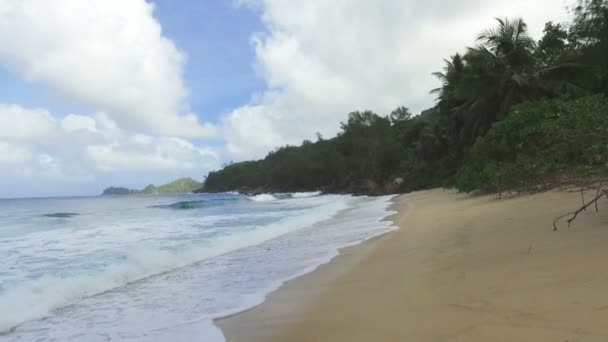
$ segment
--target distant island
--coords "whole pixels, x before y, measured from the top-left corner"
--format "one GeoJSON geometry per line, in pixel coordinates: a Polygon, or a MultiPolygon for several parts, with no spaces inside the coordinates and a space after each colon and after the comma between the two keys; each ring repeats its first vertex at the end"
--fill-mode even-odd
{"type": "Polygon", "coordinates": [[[122,187],[112,187],[114,186],[107,188],[103,191],[102,195],[106,196],[115,195],[128,195],[133,194],[138,192],[135,190],[130,189],[122,187]]]}
{"type": "Polygon", "coordinates": [[[123,187],[118,187],[112,186],[107,188],[102,192],[102,196],[130,195],[137,194],[165,194],[188,193],[194,192],[202,187],[203,183],[194,180],[190,178],[181,178],[166,185],[156,186],[152,184],[147,186],[142,190],[136,190],[123,187]]]}

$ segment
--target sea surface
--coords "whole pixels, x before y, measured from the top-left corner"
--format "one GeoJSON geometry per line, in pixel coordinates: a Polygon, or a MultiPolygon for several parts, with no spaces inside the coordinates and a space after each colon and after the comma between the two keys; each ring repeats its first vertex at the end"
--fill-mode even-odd
{"type": "Polygon", "coordinates": [[[94,197],[0,200],[0,341],[193,341],[212,342],[225,340],[213,323],[213,319],[244,310],[263,302],[266,295],[288,280],[311,271],[336,256],[339,248],[354,244],[395,229],[385,218],[389,214],[390,197],[371,198],[306,193],[248,196],[231,193],[224,194],[94,197]]]}

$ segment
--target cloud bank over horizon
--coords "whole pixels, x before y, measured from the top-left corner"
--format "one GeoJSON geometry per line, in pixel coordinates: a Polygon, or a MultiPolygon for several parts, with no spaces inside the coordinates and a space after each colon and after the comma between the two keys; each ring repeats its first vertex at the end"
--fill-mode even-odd
{"type": "Polygon", "coordinates": [[[96,0],[84,2],[79,0],[0,0],[0,64],[29,83],[43,85],[53,96],[78,105],[88,113],[60,116],[43,108],[25,108],[18,104],[0,102],[0,152],[0,177],[12,179],[34,178],[57,182],[86,182],[94,179],[95,174],[113,171],[149,171],[197,174],[219,165],[217,153],[208,148],[197,147],[187,140],[215,137],[217,130],[214,125],[204,122],[190,110],[188,102],[189,93],[181,75],[187,58],[162,31],[162,27],[153,14],[154,5],[144,0],[96,0]]]}
{"type": "MultiPolygon", "coordinates": [[[[224,113],[201,113],[191,107],[192,99],[203,94],[191,94],[183,76],[186,64],[199,62],[187,59],[187,46],[178,48],[155,15],[154,1],[125,0],[0,0],[0,66],[30,85],[43,87],[52,97],[79,108],[75,111],[55,112],[49,108],[0,100],[0,188],[12,187],[11,196],[18,192],[19,185],[35,181],[58,184],[50,190],[29,189],[26,195],[56,194],[63,185],[70,190],[82,188],[79,194],[88,194],[110,184],[131,186],[154,179],[193,175],[200,180],[207,171],[219,168],[222,162],[259,158],[277,147],[313,138],[317,132],[328,138],[334,136],[350,111],[370,109],[385,115],[398,106],[406,106],[417,112],[432,106],[435,99],[427,92],[438,85],[430,73],[442,69],[443,59],[474,44],[476,34],[494,24],[493,17],[524,17],[534,38],[540,38],[546,20],[561,21],[567,19],[566,0],[544,0],[533,2],[522,0],[500,0],[490,3],[479,0],[468,0],[447,4],[443,1],[385,0],[374,2],[355,0],[288,2],[280,0],[233,0],[236,10],[246,10],[259,16],[263,30],[251,32],[252,66],[266,86],[252,94],[249,103],[237,102],[224,113]]],[[[194,6],[186,1],[181,6],[194,6]]]]}

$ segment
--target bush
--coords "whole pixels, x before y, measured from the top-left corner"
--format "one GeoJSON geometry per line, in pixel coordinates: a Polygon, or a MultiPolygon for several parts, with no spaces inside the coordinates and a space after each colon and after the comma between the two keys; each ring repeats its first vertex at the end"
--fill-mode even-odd
{"type": "Polygon", "coordinates": [[[455,186],[462,191],[471,191],[475,190],[490,191],[517,190],[529,185],[550,181],[565,173],[573,173],[579,176],[588,176],[606,173],[608,158],[608,99],[602,95],[571,100],[550,100],[526,103],[516,106],[504,120],[496,123],[486,135],[475,143],[468,157],[455,178],[455,186]]]}

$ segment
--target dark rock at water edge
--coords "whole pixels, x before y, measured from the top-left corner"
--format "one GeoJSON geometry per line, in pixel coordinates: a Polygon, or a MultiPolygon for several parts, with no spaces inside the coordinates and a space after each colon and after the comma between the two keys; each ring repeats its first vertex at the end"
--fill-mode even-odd
{"type": "Polygon", "coordinates": [[[318,188],[310,189],[306,188],[290,189],[278,189],[267,186],[254,187],[244,186],[234,189],[222,191],[208,191],[203,187],[193,192],[198,193],[215,193],[229,191],[235,191],[242,195],[253,196],[263,194],[268,194],[292,192],[307,192],[320,191],[324,194],[348,194],[356,196],[381,196],[403,193],[403,179],[397,178],[393,180],[381,184],[369,179],[363,179],[351,181],[344,184],[333,184],[318,188]]]}
{"type": "Polygon", "coordinates": [[[328,194],[348,194],[356,196],[382,196],[402,193],[402,180],[388,181],[382,184],[381,184],[369,179],[360,179],[349,182],[344,185],[338,185],[328,186],[321,189],[322,192],[328,194]]]}

